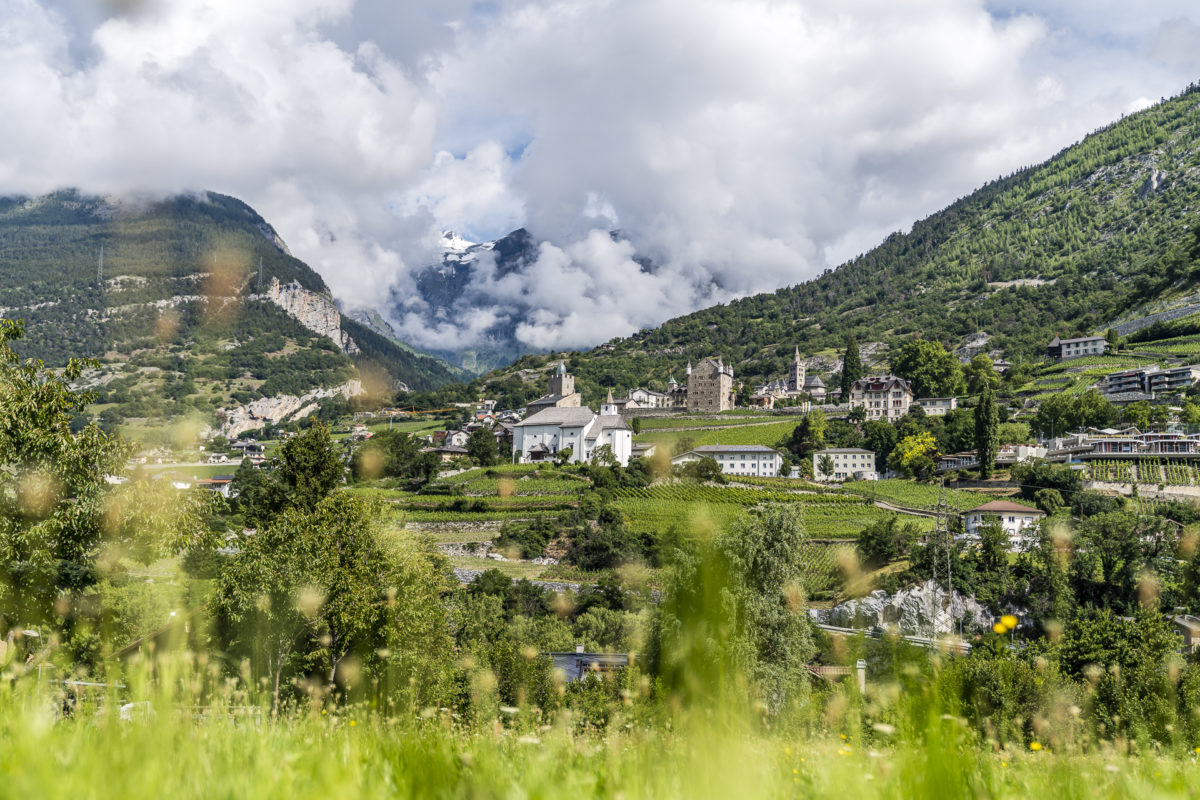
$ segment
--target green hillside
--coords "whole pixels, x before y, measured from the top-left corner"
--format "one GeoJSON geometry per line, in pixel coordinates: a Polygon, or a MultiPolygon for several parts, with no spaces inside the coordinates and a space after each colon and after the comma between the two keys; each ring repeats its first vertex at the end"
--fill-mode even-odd
{"type": "Polygon", "coordinates": [[[309,330],[267,299],[253,297],[274,278],[328,297],[328,289],[318,274],[289,254],[271,226],[249,207],[233,198],[207,192],[152,202],[115,201],[64,191],[41,198],[0,198],[0,304],[5,317],[26,321],[26,335],[18,344],[19,353],[57,366],[73,355],[99,358],[103,368],[87,377],[98,391],[99,411],[111,410],[119,418],[167,418],[194,413],[211,416],[217,409],[280,393],[297,394],[358,378],[385,396],[399,383],[421,390],[435,389],[455,379],[439,360],[411,352],[343,317],[342,326],[362,351],[349,357],[329,338],[309,330]]]}
{"type": "MultiPolygon", "coordinates": [[[[702,310],[569,359],[569,364],[584,386],[626,386],[664,383],[671,369],[680,377],[686,361],[719,354],[747,381],[783,375],[797,344],[804,355],[825,355],[831,368],[848,333],[864,343],[878,342],[874,360],[886,362],[886,345],[914,336],[940,340],[949,348],[959,347],[980,331],[992,337],[983,348],[1016,360],[1036,358],[1051,337],[1102,332],[1111,324],[1187,301],[1200,275],[1200,255],[1194,230],[1200,204],[1200,87],[1193,86],[1179,96],[1099,130],[1045,162],[993,182],[913,226],[912,232],[891,234],[880,246],[809,282],[702,310]]],[[[545,358],[530,355],[517,366],[536,367],[545,358]]]]}

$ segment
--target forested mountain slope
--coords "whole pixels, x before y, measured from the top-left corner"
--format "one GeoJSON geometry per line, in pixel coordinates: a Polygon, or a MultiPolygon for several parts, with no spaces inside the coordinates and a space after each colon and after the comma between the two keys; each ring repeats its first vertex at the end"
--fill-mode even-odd
{"type": "MultiPolygon", "coordinates": [[[[797,344],[804,354],[832,353],[851,332],[862,342],[892,343],[915,335],[956,347],[983,331],[992,338],[982,348],[1015,359],[1036,357],[1051,336],[1101,333],[1109,324],[1193,291],[1198,255],[1192,230],[1200,219],[1200,87],[1193,86],[1179,96],[1099,130],[1045,162],[989,184],[866,253],[808,283],[702,310],[572,358],[574,372],[598,385],[620,387],[665,381],[670,369],[681,379],[686,361],[719,354],[747,381],[783,374],[797,344]]],[[[517,364],[530,367],[539,358],[529,357],[517,364]]]]}
{"type": "Polygon", "coordinates": [[[386,393],[400,383],[415,389],[433,389],[454,379],[444,362],[408,351],[341,316],[320,276],[291,254],[270,225],[243,202],[211,192],[148,202],[89,197],[67,190],[41,198],[0,198],[0,305],[4,317],[26,320],[26,333],[17,350],[57,366],[73,355],[100,358],[104,368],[92,376],[102,400],[123,417],[168,417],[193,411],[205,413],[282,393],[297,394],[358,379],[386,393]]]}

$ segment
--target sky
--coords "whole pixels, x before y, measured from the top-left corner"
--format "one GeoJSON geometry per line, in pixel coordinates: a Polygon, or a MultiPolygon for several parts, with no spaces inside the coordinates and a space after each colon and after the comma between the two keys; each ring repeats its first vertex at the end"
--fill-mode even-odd
{"type": "Polygon", "coordinates": [[[294,253],[319,271],[346,308],[375,306],[392,292],[409,308],[384,309],[404,337],[420,346],[450,349],[471,345],[517,304],[532,308],[517,334],[530,348],[586,347],[733,297],[794,285],[839,264],[994,178],[1047,158],[1098,127],[1178,92],[1200,76],[1200,12],[1183,0],[1020,0],[570,0],[0,0],[0,194],[38,194],[66,187],[115,196],[213,190],[243,198],[274,225],[294,253]],[[483,242],[523,225],[543,242],[536,261],[500,281],[482,264],[476,294],[484,301],[434,329],[423,322],[413,288],[414,271],[436,260],[441,230],[483,242]]]}

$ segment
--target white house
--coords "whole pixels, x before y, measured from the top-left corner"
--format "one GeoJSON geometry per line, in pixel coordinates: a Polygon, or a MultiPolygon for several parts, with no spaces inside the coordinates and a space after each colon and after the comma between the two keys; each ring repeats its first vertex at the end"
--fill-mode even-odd
{"type": "Polygon", "coordinates": [[[861,407],[865,409],[867,419],[880,419],[892,422],[907,414],[913,400],[913,393],[908,382],[893,375],[868,376],[853,383],[850,390],[849,404],[852,409],[861,407]]]}
{"type": "Polygon", "coordinates": [[[703,458],[711,458],[715,460],[724,474],[769,477],[779,476],[783,461],[782,454],[772,448],[761,445],[708,445],[701,446],[672,458],[672,465],[683,464],[703,458]]]}
{"type": "Polygon", "coordinates": [[[876,479],[875,452],[859,448],[828,448],[813,453],[813,475],[816,480],[831,481],[841,481],[849,479],[876,479]],[[832,461],[832,472],[826,474],[820,467],[820,463],[825,456],[832,461]]]}
{"type": "Polygon", "coordinates": [[[931,397],[929,398],[918,398],[916,401],[929,416],[943,416],[952,410],[957,409],[957,397],[931,397]]]}
{"type": "Polygon", "coordinates": [[[1110,345],[1104,337],[1096,336],[1067,339],[1061,339],[1056,336],[1047,346],[1047,355],[1060,361],[1076,358],[1097,355],[1104,355],[1110,345]]]}
{"type": "Polygon", "coordinates": [[[632,430],[620,416],[609,392],[609,399],[602,405],[600,415],[586,407],[551,407],[533,414],[513,427],[513,454],[522,463],[554,459],[560,451],[571,448],[570,461],[589,463],[598,447],[609,445],[616,459],[622,466],[628,466],[632,452],[632,430]]]}
{"type": "Polygon", "coordinates": [[[990,521],[998,521],[1009,539],[1010,549],[1014,549],[1025,541],[1026,536],[1025,531],[1034,526],[1047,515],[1041,510],[1006,500],[995,500],[964,512],[964,523],[966,538],[978,538],[982,527],[990,521]]]}

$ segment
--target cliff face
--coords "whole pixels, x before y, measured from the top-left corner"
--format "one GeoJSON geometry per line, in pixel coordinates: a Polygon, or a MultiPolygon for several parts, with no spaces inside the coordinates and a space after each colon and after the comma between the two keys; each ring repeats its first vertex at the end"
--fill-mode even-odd
{"type": "Polygon", "coordinates": [[[336,397],[349,398],[363,393],[363,388],[359,380],[352,380],[340,386],[328,389],[315,389],[299,396],[283,394],[259,399],[245,405],[218,411],[218,417],[220,421],[219,433],[230,440],[244,433],[286,420],[296,420],[304,418],[318,409],[320,400],[336,397]]]}
{"type": "Polygon", "coordinates": [[[315,333],[328,337],[344,352],[349,355],[356,355],[360,353],[360,349],[350,336],[341,329],[341,315],[335,304],[325,295],[305,289],[297,282],[282,284],[276,278],[272,278],[266,297],[307,328],[315,333]]]}

